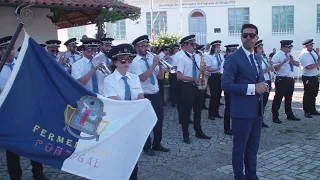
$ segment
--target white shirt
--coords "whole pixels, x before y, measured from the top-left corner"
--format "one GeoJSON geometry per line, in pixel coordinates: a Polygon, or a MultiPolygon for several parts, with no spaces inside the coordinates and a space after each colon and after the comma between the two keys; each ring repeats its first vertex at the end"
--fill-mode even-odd
{"type": "MultiPolygon", "coordinates": [[[[291,72],[290,63],[289,65],[290,60],[288,61],[284,64],[282,66],[279,70],[276,71],[276,76],[293,77],[294,75],[292,71],[291,72]]],[[[271,61],[274,66],[279,64],[284,61],[287,57],[283,51],[280,51],[278,52],[273,56],[271,61]]],[[[290,57],[290,55],[291,54],[287,53],[288,57],[290,57]]]]}
{"type": "MultiPolygon", "coordinates": [[[[92,64],[90,60],[85,57],[83,57],[83,58],[79,60],[72,65],[72,71],[71,75],[76,79],[80,79],[81,78],[89,72],[92,68],[92,64]]],[[[99,70],[96,71],[96,72],[98,84],[98,88],[99,94],[104,95],[104,79],[106,76],[99,70]]],[[[84,85],[88,90],[93,91],[92,78],[90,78],[90,80],[84,85]]]]}
{"type": "MultiPolygon", "coordinates": [[[[303,49],[299,57],[299,60],[302,66],[303,66],[303,70],[302,75],[305,76],[317,76],[320,72],[317,68],[310,69],[306,69],[305,67],[312,64],[316,64],[315,63],[313,58],[314,57],[317,63],[318,61],[318,55],[313,51],[310,52],[305,49],[303,49]],[[312,54],[312,55],[310,54],[311,52],[312,54]],[[313,57],[312,56],[313,54],[313,57]]],[[[320,69],[319,65],[318,68],[320,69]]]]}
{"type": "Polygon", "coordinates": [[[11,70],[6,64],[8,63],[6,63],[3,67],[2,71],[0,73],[0,95],[3,90],[10,76],[12,71],[11,70]]]}
{"type": "Polygon", "coordinates": [[[177,66],[178,68],[179,63],[179,59],[182,59],[178,57],[184,54],[184,52],[185,51],[181,50],[179,51],[175,54],[173,55],[172,64],[173,66],[177,66]]]}
{"type": "MultiPolygon", "coordinates": [[[[179,54],[176,58],[177,58],[179,63],[177,67],[177,71],[181,72],[184,76],[193,77],[193,67],[194,63],[193,60],[186,55],[184,51],[183,53],[179,54]]],[[[200,69],[200,63],[201,57],[198,55],[194,54],[195,56],[195,60],[197,64],[197,65],[200,69]]],[[[196,67],[197,76],[198,78],[199,72],[198,67],[197,69],[196,67]]],[[[193,55],[187,52],[190,56],[191,58],[192,56],[193,55]]],[[[187,82],[186,80],[185,82],[187,82]]]]}
{"type": "Polygon", "coordinates": [[[221,73],[221,70],[220,72],[222,64],[222,63],[224,60],[224,59],[221,54],[219,54],[221,61],[220,60],[220,65],[219,67],[218,60],[220,59],[217,59],[216,54],[210,54],[205,57],[206,64],[207,66],[212,68],[215,69],[219,68],[220,69],[210,73],[221,73]]]}
{"type": "MultiPolygon", "coordinates": [[[[156,94],[159,90],[157,76],[159,73],[159,67],[158,64],[152,74],[154,78],[155,82],[155,83],[153,86],[151,83],[150,77],[146,80],[143,82],[141,82],[142,89],[144,94],[156,94]]],[[[147,67],[145,61],[146,60],[143,60],[141,56],[137,55],[133,60],[133,61],[130,66],[129,71],[130,72],[139,76],[140,75],[147,71],[147,67]]],[[[153,63],[153,56],[149,54],[148,56],[147,54],[147,61],[150,67],[153,63]]]]}
{"type": "MultiPolygon", "coordinates": [[[[124,100],[125,96],[125,83],[123,79],[122,78],[121,80],[122,76],[118,71],[117,68],[111,75],[107,76],[104,80],[104,91],[105,97],[109,97],[114,96],[118,97],[120,100],[124,100]]],[[[128,72],[126,73],[127,81],[128,85],[129,83],[131,94],[131,100],[135,100],[138,98],[138,94],[143,93],[139,77],[137,75],[128,72]]]]}
{"type": "Polygon", "coordinates": [[[70,55],[69,60],[72,65],[74,63],[81,59],[81,56],[77,54],[72,54],[74,55],[70,55]]]}
{"type": "MultiPolygon", "coordinates": [[[[263,62],[262,63],[262,70],[264,70],[268,68],[269,66],[268,60],[264,57],[261,57],[263,62]]],[[[271,71],[264,73],[264,77],[265,81],[271,80],[272,76],[272,75],[271,71]],[[271,77],[270,79],[269,74],[269,72],[271,77]]]]}

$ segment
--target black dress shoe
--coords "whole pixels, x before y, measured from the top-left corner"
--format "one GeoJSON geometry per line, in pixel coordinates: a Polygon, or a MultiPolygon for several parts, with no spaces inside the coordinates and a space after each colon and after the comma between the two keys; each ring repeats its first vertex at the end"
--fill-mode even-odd
{"type": "Polygon", "coordinates": [[[316,111],[312,113],[310,114],[312,115],[320,115],[320,113],[316,111]]]}
{"type": "Polygon", "coordinates": [[[191,120],[190,119],[189,124],[193,124],[193,121],[191,120]]]}
{"type": "Polygon", "coordinates": [[[155,155],[154,151],[150,148],[146,149],[143,150],[146,155],[151,156],[155,156],[155,155]]]}
{"type": "Polygon", "coordinates": [[[171,151],[169,150],[171,149],[166,148],[161,145],[156,145],[158,146],[154,146],[153,145],[152,150],[156,151],[167,152],[171,151]]]}
{"type": "Polygon", "coordinates": [[[304,117],[305,116],[307,118],[312,118],[311,113],[305,113],[304,117]]]}
{"type": "Polygon", "coordinates": [[[268,124],[267,126],[263,121],[262,123],[262,127],[265,128],[269,128],[268,124]]]}
{"type": "Polygon", "coordinates": [[[298,118],[294,116],[289,116],[291,117],[287,117],[287,120],[300,121],[300,118],[298,118]]]}
{"type": "Polygon", "coordinates": [[[213,116],[209,116],[208,119],[213,120],[215,120],[215,117],[213,116]]]}
{"type": "Polygon", "coordinates": [[[202,139],[211,139],[211,138],[203,133],[202,133],[197,134],[196,132],[196,137],[202,139]]]}
{"type": "Polygon", "coordinates": [[[33,179],[36,180],[48,180],[50,179],[43,174],[39,174],[41,175],[33,175],[33,179]]]}
{"type": "Polygon", "coordinates": [[[274,123],[281,124],[283,122],[278,119],[280,118],[274,118],[273,121],[274,123]]]}
{"type": "Polygon", "coordinates": [[[187,143],[185,144],[190,144],[190,138],[188,137],[183,137],[183,142],[187,143]]]}
{"type": "Polygon", "coordinates": [[[224,118],[218,114],[214,116],[217,118],[224,118]]]}
{"type": "Polygon", "coordinates": [[[208,110],[209,108],[204,105],[205,106],[202,106],[203,111],[204,110],[208,110]]]}
{"type": "Polygon", "coordinates": [[[226,134],[232,136],[233,135],[232,130],[228,130],[223,132],[226,134]]]}

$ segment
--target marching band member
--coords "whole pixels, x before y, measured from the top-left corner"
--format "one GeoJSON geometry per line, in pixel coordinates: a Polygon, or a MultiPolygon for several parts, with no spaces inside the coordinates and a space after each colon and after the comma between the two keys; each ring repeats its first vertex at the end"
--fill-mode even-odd
{"type": "Polygon", "coordinates": [[[178,60],[177,73],[177,79],[182,81],[180,89],[181,94],[180,99],[179,106],[179,120],[182,127],[183,137],[183,141],[188,144],[190,144],[189,131],[189,127],[190,117],[192,109],[194,113],[194,129],[196,132],[196,137],[203,139],[209,139],[211,138],[203,133],[201,126],[201,116],[203,96],[203,91],[198,89],[197,84],[200,80],[198,76],[200,64],[200,56],[195,56],[196,45],[195,35],[191,35],[185,37],[181,39],[181,44],[185,44],[185,51],[175,58],[178,60]]]}
{"type": "Polygon", "coordinates": [[[101,37],[100,42],[101,40],[100,51],[96,56],[104,55],[106,58],[106,64],[109,68],[110,67],[111,59],[110,60],[107,56],[107,54],[112,48],[112,41],[115,39],[111,38],[102,38],[101,37]]]}
{"type": "MultiPolygon", "coordinates": [[[[265,57],[264,52],[262,41],[263,40],[259,40],[255,45],[254,50],[257,56],[258,59],[259,57],[262,63],[262,70],[264,71],[264,75],[265,81],[268,85],[269,89],[269,91],[264,93],[263,98],[263,103],[264,111],[266,106],[266,105],[268,101],[269,95],[272,87],[271,86],[272,75],[271,73],[274,69],[272,65],[270,65],[269,60],[265,57]]],[[[262,127],[268,128],[268,125],[265,124],[263,120],[262,122],[262,127]]]]}
{"type": "Polygon", "coordinates": [[[275,54],[272,58],[272,63],[276,72],[275,89],[275,94],[272,106],[273,122],[276,123],[282,123],[279,118],[278,110],[280,109],[281,102],[283,97],[285,97],[285,112],[287,116],[287,120],[299,121],[300,119],[295,116],[294,115],[291,107],[293,91],[294,91],[294,82],[295,84],[293,69],[294,66],[299,66],[299,62],[294,60],[290,53],[293,41],[291,40],[280,40],[281,46],[280,51],[275,54]]]}
{"type": "Polygon", "coordinates": [[[313,39],[306,39],[302,44],[304,47],[299,57],[301,65],[303,66],[302,79],[304,87],[303,105],[303,109],[305,114],[305,117],[310,118],[312,118],[312,115],[320,115],[320,114],[316,109],[316,98],[318,94],[319,89],[319,85],[318,76],[320,72],[320,59],[319,54],[316,53],[313,49],[313,39]]]}
{"type": "MultiPolygon", "coordinates": [[[[139,77],[136,75],[129,72],[128,71],[130,64],[132,61],[133,57],[131,57],[133,48],[130,44],[121,44],[116,46],[108,53],[108,57],[112,60],[111,67],[112,74],[108,76],[104,79],[104,91],[105,97],[110,98],[116,100],[132,100],[143,99],[144,97],[139,77]]],[[[138,166],[136,165],[130,177],[130,180],[134,180],[138,179],[137,176],[138,170],[138,166]]]]}
{"type": "Polygon", "coordinates": [[[208,82],[210,90],[210,100],[208,118],[215,121],[215,117],[219,118],[223,118],[219,114],[219,110],[221,94],[222,90],[221,89],[221,74],[220,70],[221,68],[221,64],[224,59],[225,58],[221,57],[220,50],[221,42],[222,41],[218,40],[213,42],[212,41],[209,55],[206,56],[206,59],[207,71],[211,73],[211,75],[209,78],[208,82]]]}
{"type": "Polygon", "coordinates": [[[168,152],[169,150],[161,145],[162,135],[163,118],[164,118],[162,101],[161,100],[161,96],[159,93],[159,88],[157,79],[163,79],[164,75],[164,70],[162,66],[159,66],[159,60],[160,60],[158,56],[154,56],[148,53],[149,44],[149,40],[147,35],[143,35],[135,39],[132,43],[137,54],[130,66],[130,72],[139,76],[144,94],[144,97],[150,100],[153,107],[157,116],[157,122],[153,129],[154,138],[151,150],[151,140],[150,135],[145,144],[144,149],[144,153],[150,156],[154,156],[155,155],[154,151],[168,152]]]}
{"type": "Polygon", "coordinates": [[[69,59],[70,64],[71,63],[72,64],[81,59],[81,57],[78,53],[77,55],[77,45],[76,38],[72,38],[68,40],[63,44],[67,47],[67,52],[70,52],[69,58],[67,59],[67,63],[69,59]]]}
{"type": "MultiPolygon", "coordinates": [[[[169,80],[170,88],[169,86],[170,95],[170,99],[172,106],[172,107],[176,107],[178,99],[178,91],[177,86],[178,84],[177,80],[176,73],[169,73],[169,80]]],[[[171,57],[168,61],[169,64],[173,65],[174,58],[177,52],[179,52],[179,45],[173,45],[171,48],[171,57]]]]}
{"type": "Polygon", "coordinates": [[[46,48],[49,54],[54,58],[58,60],[57,58],[58,52],[59,54],[59,49],[61,42],[62,41],[56,40],[49,40],[45,42],[46,46],[46,48]]]}
{"type": "Polygon", "coordinates": [[[86,39],[81,39],[82,44],[82,48],[83,58],[72,64],[72,73],[71,75],[76,79],[85,87],[89,90],[99,94],[104,95],[104,89],[103,91],[104,83],[104,79],[106,75],[100,71],[96,71],[105,67],[102,63],[94,67],[91,61],[93,58],[98,47],[99,47],[100,41],[95,39],[89,38],[86,39]]]}
{"type": "MultiPolygon", "coordinates": [[[[205,52],[205,45],[197,45],[195,53],[196,56],[199,56],[200,59],[202,54],[205,57],[206,56],[204,50],[205,52]]],[[[206,110],[210,109],[206,106],[206,98],[207,98],[211,97],[207,94],[207,88],[209,87],[206,87],[206,88],[203,92],[202,106],[202,110],[206,110]]]]}
{"type": "MultiPolygon", "coordinates": [[[[224,119],[224,133],[228,135],[233,135],[230,123],[230,93],[224,91],[225,104],[224,119]]],[[[238,44],[230,44],[225,46],[226,48],[226,52],[227,52],[224,58],[225,58],[232,53],[237,50],[238,44]]],[[[223,68],[225,61],[224,59],[223,62],[222,62],[220,71],[223,75],[223,68]]]]}
{"type": "MultiPolygon", "coordinates": [[[[170,57],[170,47],[165,45],[160,48],[159,59],[164,59],[162,60],[168,61],[170,57]]],[[[163,79],[158,79],[159,88],[159,92],[162,98],[162,102],[163,106],[165,106],[164,95],[164,86],[165,76],[166,72],[165,71],[163,79]]]]}
{"type": "MultiPolygon", "coordinates": [[[[15,180],[20,180],[22,175],[22,170],[20,164],[20,156],[12,152],[8,151],[6,151],[7,164],[8,172],[10,179],[15,180]]],[[[13,47],[10,52],[5,64],[1,72],[0,73],[0,94],[5,86],[11,74],[14,67],[14,62],[15,52],[14,47],[13,47]]],[[[33,178],[37,180],[45,180],[50,179],[45,176],[43,172],[43,168],[42,164],[39,163],[31,160],[33,178]]],[[[0,39],[0,56],[4,54],[11,41],[12,37],[13,36],[8,36],[0,39]]]]}

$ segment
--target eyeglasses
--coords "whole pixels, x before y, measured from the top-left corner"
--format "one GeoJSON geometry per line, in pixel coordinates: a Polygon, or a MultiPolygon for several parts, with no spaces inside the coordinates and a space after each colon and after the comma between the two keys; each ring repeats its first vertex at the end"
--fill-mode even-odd
{"type": "Polygon", "coordinates": [[[95,52],[96,52],[96,49],[92,48],[87,48],[89,49],[83,49],[90,53],[95,52]]]}
{"type": "Polygon", "coordinates": [[[249,35],[250,39],[252,39],[256,37],[256,34],[252,33],[243,33],[242,36],[242,38],[247,38],[249,35]]]}
{"type": "Polygon", "coordinates": [[[133,59],[131,58],[121,58],[123,59],[119,59],[119,61],[121,64],[125,64],[127,61],[130,65],[132,63],[133,59]]]}
{"type": "Polygon", "coordinates": [[[58,53],[60,51],[58,50],[49,50],[53,53],[58,53]]]}

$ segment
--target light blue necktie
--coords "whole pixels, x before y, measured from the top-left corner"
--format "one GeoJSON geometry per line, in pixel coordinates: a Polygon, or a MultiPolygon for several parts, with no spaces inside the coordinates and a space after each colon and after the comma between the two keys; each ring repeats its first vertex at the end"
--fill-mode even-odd
{"type": "Polygon", "coordinates": [[[75,57],[75,55],[73,55],[69,56],[73,59],[73,63],[76,62],[75,57]]]}
{"type": "MultiPolygon", "coordinates": [[[[293,64],[291,60],[289,60],[289,63],[291,71],[293,72],[293,64]]],[[[287,58],[288,56],[288,54],[284,54],[286,55],[287,58]]]]}
{"type": "MultiPolygon", "coordinates": [[[[153,71],[150,77],[150,80],[152,85],[155,85],[155,80],[153,75],[153,71]]],[[[150,67],[149,64],[147,60],[147,58],[142,58],[145,62],[147,69],[147,71],[150,67]]]]}
{"type": "MultiPolygon", "coordinates": [[[[312,57],[315,63],[316,65],[317,63],[317,62],[314,56],[313,55],[311,51],[310,54],[312,57]]],[[[317,70],[319,70],[319,66],[317,66],[317,70]]]]}
{"type": "MultiPolygon", "coordinates": [[[[263,57],[261,57],[261,60],[265,65],[267,69],[268,67],[267,61],[266,63],[263,57]]],[[[269,70],[268,74],[270,81],[271,79],[271,74],[269,70]]]]}
{"type": "Polygon", "coordinates": [[[12,63],[10,64],[5,64],[6,66],[10,68],[11,72],[12,72],[14,64],[12,63]]]}
{"type": "Polygon", "coordinates": [[[124,81],[125,87],[125,96],[124,100],[131,100],[131,92],[130,87],[127,81],[127,77],[125,76],[124,76],[120,78],[124,81]]]}
{"type": "Polygon", "coordinates": [[[220,55],[217,54],[215,55],[218,63],[218,66],[222,65],[221,64],[221,62],[220,55]]]}
{"type": "MultiPolygon", "coordinates": [[[[192,76],[193,78],[197,78],[197,72],[196,65],[195,56],[193,53],[192,57],[193,63],[192,76]]],[[[195,86],[196,86],[196,83],[194,82],[191,83],[195,86]]]]}
{"type": "Polygon", "coordinates": [[[110,62],[109,58],[106,56],[106,64],[107,66],[110,62]]]}
{"type": "MultiPolygon", "coordinates": [[[[92,77],[92,82],[93,92],[98,93],[98,84],[96,72],[95,71],[92,77]]],[[[94,67],[91,63],[91,68],[95,68],[94,67]]]]}

